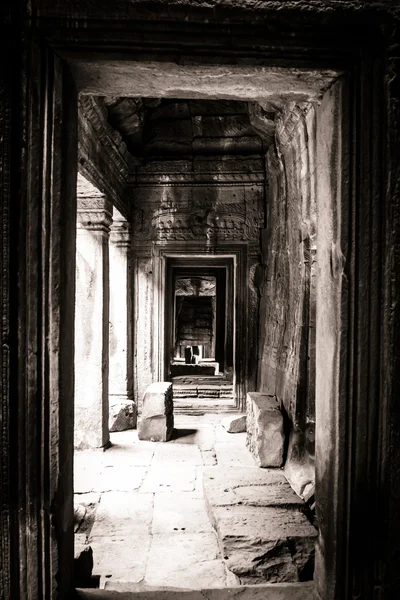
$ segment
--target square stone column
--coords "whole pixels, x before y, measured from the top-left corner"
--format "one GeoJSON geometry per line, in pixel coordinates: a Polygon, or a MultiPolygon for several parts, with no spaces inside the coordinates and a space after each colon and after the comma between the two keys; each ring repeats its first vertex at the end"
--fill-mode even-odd
{"type": "Polygon", "coordinates": [[[78,186],[78,206],[77,239],[75,329],[75,446],[81,448],[105,446],[109,441],[108,419],[109,415],[108,392],[109,360],[109,234],[112,221],[112,204],[95,188],[80,195],[78,186]]]}
{"type": "Polygon", "coordinates": [[[113,219],[110,236],[110,317],[109,344],[110,354],[109,377],[110,431],[117,431],[136,427],[136,405],[133,400],[133,354],[132,350],[133,338],[133,294],[131,234],[129,223],[114,208],[113,219]]]}

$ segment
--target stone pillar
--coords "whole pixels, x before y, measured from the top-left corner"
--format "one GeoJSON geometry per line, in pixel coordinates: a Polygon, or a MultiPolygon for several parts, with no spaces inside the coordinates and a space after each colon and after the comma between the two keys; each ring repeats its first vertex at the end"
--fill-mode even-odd
{"type": "Polygon", "coordinates": [[[108,415],[109,417],[108,392],[109,358],[109,234],[112,221],[112,205],[103,195],[94,188],[81,193],[78,185],[78,211],[77,236],[75,338],[75,446],[81,448],[105,446],[109,441],[108,415]]]}
{"type": "Polygon", "coordinates": [[[133,357],[132,353],[133,335],[133,305],[132,301],[133,293],[131,241],[131,232],[129,224],[114,208],[114,214],[110,237],[110,322],[109,341],[110,357],[109,380],[110,432],[136,427],[136,405],[133,400],[133,357]]]}

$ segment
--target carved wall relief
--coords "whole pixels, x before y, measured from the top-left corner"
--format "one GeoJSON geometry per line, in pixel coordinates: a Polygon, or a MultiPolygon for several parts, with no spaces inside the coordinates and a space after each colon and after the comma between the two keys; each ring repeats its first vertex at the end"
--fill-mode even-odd
{"type": "MultiPolygon", "coordinates": [[[[153,310],[162,311],[164,307],[153,299],[163,296],[164,275],[158,275],[157,248],[163,248],[164,253],[179,247],[179,256],[230,253],[230,248],[243,244],[251,261],[242,261],[240,265],[241,273],[236,274],[243,287],[240,303],[236,298],[236,310],[244,325],[244,337],[248,342],[253,353],[258,333],[259,304],[257,292],[250,281],[254,274],[261,252],[260,242],[261,232],[265,225],[264,202],[264,183],[258,180],[239,183],[224,182],[201,184],[191,181],[169,184],[143,184],[130,189],[133,208],[133,248],[137,257],[146,257],[146,265],[152,264],[153,274],[149,273],[145,282],[141,271],[137,276],[137,297],[153,301],[153,310]]],[[[153,362],[151,366],[151,376],[154,381],[163,374],[163,367],[157,364],[157,358],[162,350],[157,347],[163,344],[163,333],[158,333],[163,326],[153,321],[148,329],[142,326],[143,319],[136,318],[143,344],[137,346],[137,389],[139,393],[148,377],[144,372],[145,357],[138,354],[148,354],[148,348],[152,347],[153,362]]],[[[240,366],[241,376],[236,395],[243,403],[247,389],[255,389],[255,359],[253,355],[254,364],[248,369],[244,364],[240,366]]],[[[243,361],[247,361],[248,348],[242,347],[243,361]]],[[[138,312],[143,316],[143,307],[138,307],[138,312]]],[[[233,304],[229,309],[234,310],[233,304]]]]}

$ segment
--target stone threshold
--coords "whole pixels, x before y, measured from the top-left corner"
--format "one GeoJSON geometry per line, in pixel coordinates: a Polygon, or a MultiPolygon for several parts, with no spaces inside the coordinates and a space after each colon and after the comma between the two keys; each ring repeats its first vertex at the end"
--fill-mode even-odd
{"type": "Polygon", "coordinates": [[[231,600],[235,599],[240,600],[316,600],[317,596],[313,582],[299,583],[288,583],[266,584],[194,590],[171,588],[149,587],[145,590],[138,589],[141,584],[125,582],[111,584],[114,589],[77,589],[77,598],[81,600],[231,600]]]}

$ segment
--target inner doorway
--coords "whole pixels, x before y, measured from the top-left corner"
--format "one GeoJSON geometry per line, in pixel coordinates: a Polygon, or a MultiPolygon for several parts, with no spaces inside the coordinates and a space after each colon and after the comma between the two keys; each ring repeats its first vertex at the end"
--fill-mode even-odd
{"type": "Polygon", "coordinates": [[[166,343],[167,347],[166,368],[168,379],[172,381],[175,407],[177,411],[225,410],[236,407],[235,385],[236,381],[234,344],[235,334],[235,304],[233,280],[233,265],[232,256],[217,260],[204,257],[199,259],[177,258],[167,260],[166,321],[166,343]]]}

